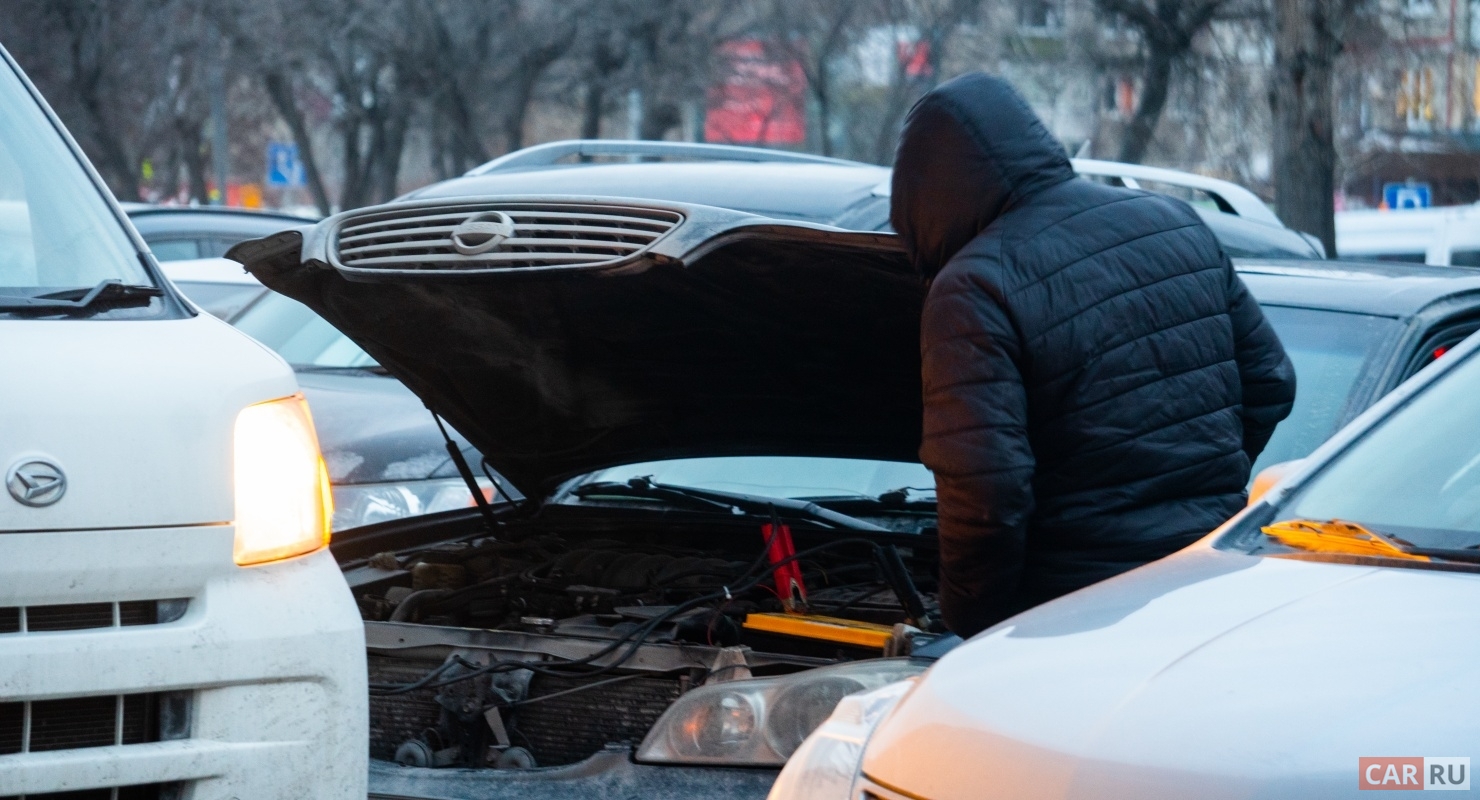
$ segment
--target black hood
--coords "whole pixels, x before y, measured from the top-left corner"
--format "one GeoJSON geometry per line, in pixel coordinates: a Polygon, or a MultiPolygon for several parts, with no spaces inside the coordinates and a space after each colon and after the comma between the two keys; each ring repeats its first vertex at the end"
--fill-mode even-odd
{"type": "Polygon", "coordinates": [[[516,240],[526,220],[621,202],[628,210],[646,201],[588,200],[578,207],[558,198],[463,198],[405,203],[347,212],[310,228],[243,243],[228,253],[272,289],[304,303],[342,331],[454,426],[525,496],[540,497],[564,478],[608,466],[669,458],[735,455],[791,455],[915,461],[922,430],[918,330],[924,287],[910,269],[896,237],[782,223],[718,209],[674,204],[662,205],[685,221],[640,253],[595,266],[510,267],[470,273],[458,256],[441,252],[397,269],[359,268],[338,262],[339,232],[348,225],[394,225],[401,216],[459,220],[484,209],[503,208],[515,216],[516,240]]]}
{"type": "Polygon", "coordinates": [[[949,81],[924,96],[906,118],[893,170],[891,221],[919,273],[932,278],[950,258],[1005,211],[1046,188],[1076,177],[1065,151],[1023,99],[1005,80],[974,72],[949,81]]]}

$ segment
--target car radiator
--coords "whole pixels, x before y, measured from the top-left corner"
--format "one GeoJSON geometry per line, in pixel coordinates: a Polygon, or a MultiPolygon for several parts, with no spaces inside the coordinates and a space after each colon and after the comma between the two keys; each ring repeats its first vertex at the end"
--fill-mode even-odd
{"type": "MultiPolygon", "coordinates": [[[[607,744],[637,744],[682,691],[679,678],[670,676],[639,677],[568,694],[554,695],[593,682],[587,679],[536,675],[531,681],[528,700],[539,700],[503,713],[511,744],[529,749],[540,767],[576,763],[598,752],[607,744]]],[[[441,713],[433,690],[419,690],[398,695],[371,696],[371,757],[391,761],[399,744],[437,726],[441,713]]],[[[437,667],[437,663],[370,655],[369,661],[370,683],[409,683],[437,667]]]]}

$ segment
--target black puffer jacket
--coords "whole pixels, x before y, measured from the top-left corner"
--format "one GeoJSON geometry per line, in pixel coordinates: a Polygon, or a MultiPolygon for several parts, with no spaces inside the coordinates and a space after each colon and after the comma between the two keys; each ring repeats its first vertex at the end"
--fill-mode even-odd
{"type": "Polygon", "coordinates": [[[932,280],[923,318],[924,463],[935,472],[939,499],[943,616],[953,631],[968,636],[1017,611],[1168,554],[1210,531],[1242,506],[1251,463],[1294,403],[1294,371],[1275,334],[1211,233],[1192,209],[1175,199],[1076,179],[1064,152],[1020,96],[1002,80],[974,73],[946,83],[921,100],[907,118],[893,172],[892,221],[921,273],[932,280]]]}

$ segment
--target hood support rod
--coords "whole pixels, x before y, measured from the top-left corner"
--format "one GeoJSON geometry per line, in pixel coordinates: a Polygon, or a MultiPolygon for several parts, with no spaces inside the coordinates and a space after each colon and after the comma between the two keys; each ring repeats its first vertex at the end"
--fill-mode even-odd
{"type": "Polygon", "coordinates": [[[477,507],[483,517],[490,534],[494,533],[497,527],[497,522],[491,505],[485,496],[461,450],[450,436],[441,418],[431,407],[427,406],[444,440],[447,451],[463,480],[471,493],[477,507]]]}

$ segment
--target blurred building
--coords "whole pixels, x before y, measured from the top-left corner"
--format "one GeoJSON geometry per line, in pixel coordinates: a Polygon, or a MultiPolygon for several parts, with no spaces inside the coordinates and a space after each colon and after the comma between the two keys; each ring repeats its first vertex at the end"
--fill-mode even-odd
{"type": "Polygon", "coordinates": [[[1385,186],[1395,183],[1427,184],[1434,206],[1480,202],[1480,0],[1381,0],[1384,13],[1367,34],[1357,39],[1348,51],[1352,67],[1344,73],[1337,115],[1346,163],[1341,186],[1348,207],[1381,207],[1385,186]]]}

